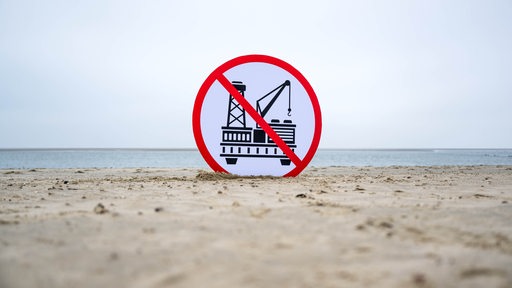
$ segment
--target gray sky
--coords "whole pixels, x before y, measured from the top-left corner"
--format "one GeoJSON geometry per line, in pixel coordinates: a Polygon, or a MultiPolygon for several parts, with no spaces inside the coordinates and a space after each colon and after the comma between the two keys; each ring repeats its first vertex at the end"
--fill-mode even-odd
{"type": "Polygon", "coordinates": [[[323,129],[320,148],[512,148],[512,1],[296,1],[8,1],[0,0],[0,148],[55,147],[111,147],[170,148],[195,147],[191,124],[192,107],[199,88],[208,75],[221,64],[235,57],[248,54],[265,54],[280,58],[301,71],[315,89],[322,109],[323,129]]]}

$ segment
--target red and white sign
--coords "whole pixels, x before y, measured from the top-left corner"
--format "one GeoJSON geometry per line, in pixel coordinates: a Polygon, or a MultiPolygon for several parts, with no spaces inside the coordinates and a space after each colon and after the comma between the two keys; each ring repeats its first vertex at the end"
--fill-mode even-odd
{"type": "Polygon", "coordinates": [[[199,89],[193,110],[193,131],[197,146],[204,159],[214,171],[246,175],[296,176],[305,168],[312,159],[318,147],[321,133],[321,113],[317,97],[312,87],[303,75],[291,65],[274,57],[262,55],[248,55],[235,58],[223,64],[212,72],[199,89]]]}

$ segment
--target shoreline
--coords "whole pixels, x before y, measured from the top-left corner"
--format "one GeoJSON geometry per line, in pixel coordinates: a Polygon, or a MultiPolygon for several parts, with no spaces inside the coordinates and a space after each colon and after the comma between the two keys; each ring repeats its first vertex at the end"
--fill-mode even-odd
{"type": "Polygon", "coordinates": [[[88,287],[92,286],[127,287],[183,287],[198,286],[221,287],[448,287],[471,286],[506,287],[512,284],[512,166],[500,165],[467,166],[309,167],[297,177],[228,177],[196,168],[129,168],[0,169],[0,287],[88,287]]]}
{"type": "MultiPolygon", "coordinates": [[[[0,150],[0,169],[40,169],[47,168],[51,169],[70,168],[139,168],[143,167],[150,168],[176,168],[189,167],[207,169],[208,165],[198,150],[176,150],[154,149],[141,150],[135,149],[98,149],[94,150],[84,149],[72,150],[0,150]]],[[[347,166],[362,167],[366,166],[377,167],[405,166],[460,165],[512,165],[512,150],[492,150],[452,149],[448,150],[396,149],[383,150],[379,149],[366,150],[362,149],[319,149],[309,164],[316,167],[347,166]]],[[[225,163],[226,159],[216,159],[220,163],[225,163]]],[[[261,165],[269,165],[262,161],[261,165]]]]}

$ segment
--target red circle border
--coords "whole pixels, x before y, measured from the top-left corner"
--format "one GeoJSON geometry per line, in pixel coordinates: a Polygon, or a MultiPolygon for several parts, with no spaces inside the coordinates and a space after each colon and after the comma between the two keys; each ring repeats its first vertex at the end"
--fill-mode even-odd
{"type": "Polygon", "coordinates": [[[228,173],[213,157],[210,153],[203,138],[201,128],[201,112],[203,103],[206,95],[211,86],[217,79],[217,75],[221,74],[234,67],[243,64],[255,62],[261,62],[277,66],[287,71],[299,81],[306,91],[311,101],[315,119],[315,127],[313,137],[310,148],[302,160],[300,164],[284,175],[284,177],[293,177],[298,175],[301,171],[305,169],[314,156],[318,147],[320,141],[322,124],[320,106],[316,95],[312,87],[303,75],[298,70],[288,63],[275,57],[258,54],[251,54],[237,57],[226,62],[217,68],[209,75],[200,88],[195,99],[192,116],[192,125],[194,137],[198,148],[201,154],[209,166],[216,172],[228,173]]]}

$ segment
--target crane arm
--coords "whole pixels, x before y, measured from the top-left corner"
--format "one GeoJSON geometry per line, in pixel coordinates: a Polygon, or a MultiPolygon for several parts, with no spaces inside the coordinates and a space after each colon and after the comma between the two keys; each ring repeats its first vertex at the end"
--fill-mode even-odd
{"type": "Polygon", "coordinates": [[[270,109],[286,87],[288,87],[288,95],[289,101],[288,112],[288,116],[290,116],[291,108],[291,93],[290,82],[291,81],[287,80],[285,82],[274,89],[259,99],[257,100],[256,105],[257,111],[263,118],[267,114],[270,109]],[[261,101],[270,96],[273,92],[277,92],[275,94],[268,104],[262,109],[260,104],[260,100],[261,101]]]}

